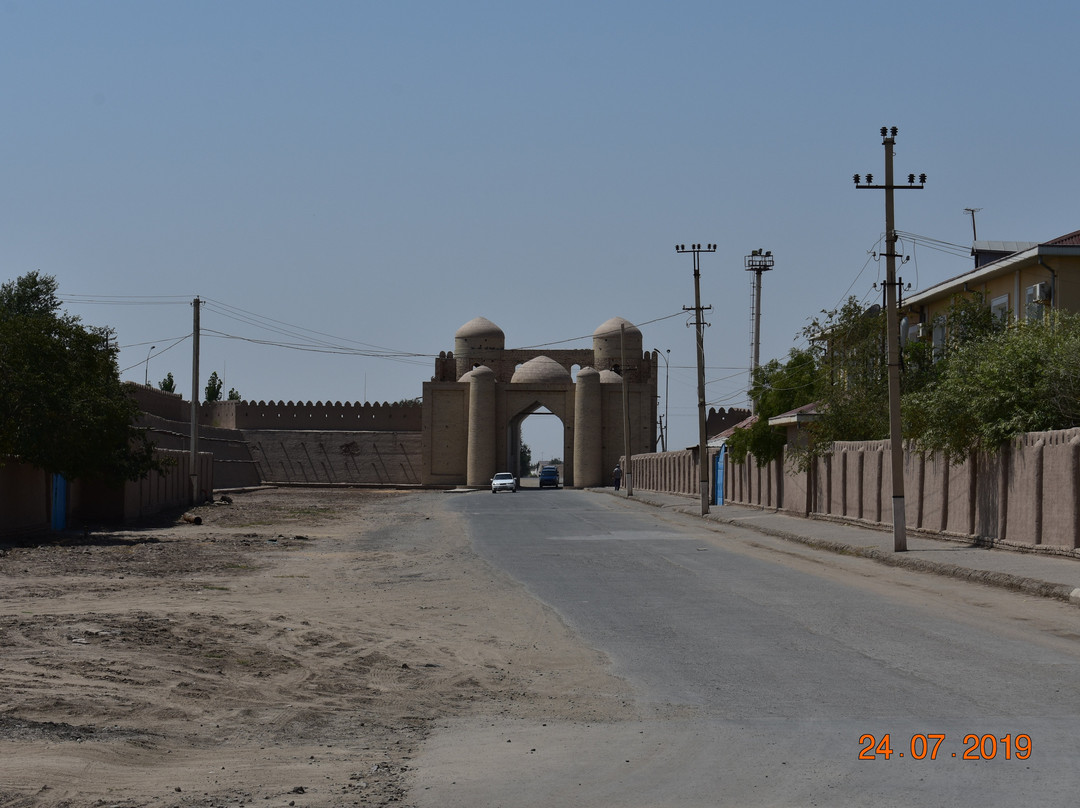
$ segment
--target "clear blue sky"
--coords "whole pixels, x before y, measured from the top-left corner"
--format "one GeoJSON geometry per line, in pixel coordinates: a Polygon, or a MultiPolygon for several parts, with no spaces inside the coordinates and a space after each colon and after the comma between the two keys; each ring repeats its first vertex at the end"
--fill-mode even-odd
{"type": "MultiPolygon", "coordinates": [[[[758,246],[773,251],[777,267],[764,280],[762,359],[785,356],[809,318],[853,295],[871,302],[884,268],[869,257],[884,229],[882,192],[854,190],[851,174],[884,171],[879,126],[897,126],[896,171],[929,174],[926,190],[897,194],[897,229],[968,248],[974,207],[980,239],[1041,241],[1078,229],[1077,62],[1070,38],[1076,6],[1065,2],[640,2],[65,2],[0,0],[0,250],[3,281],[35,269],[56,276],[69,311],[118,331],[125,378],[141,382],[147,370],[153,383],[170,371],[190,396],[192,297],[213,301],[203,314],[202,386],[212,369],[250,400],[390,400],[417,397],[458,327],[479,314],[502,326],[510,348],[586,336],[613,315],[641,325],[647,347],[671,351],[671,444],[696,443],[694,339],[681,308],[693,304],[691,259],[674,253],[676,243],[716,242],[720,249],[702,260],[702,298],[708,306],[707,397],[712,406],[744,405],[750,349],[750,280],[742,258],[758,246]],[[310,343],[316,338],[347,352],[295,351],[251,341],[310,343]]],[[[907,241],[903,279],[918,289],[965,271],[971,258],[907,241]]],[[[524,435],[548,457],[560,445],[531,418],[524,435]]]]}

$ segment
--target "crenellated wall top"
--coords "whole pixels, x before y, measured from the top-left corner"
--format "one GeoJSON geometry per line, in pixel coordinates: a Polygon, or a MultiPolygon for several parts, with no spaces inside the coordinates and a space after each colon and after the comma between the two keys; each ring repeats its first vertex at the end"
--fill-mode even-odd
{"type": "Polygon", "coordinates": [[[241,429],[346,430],[369,431],[420,431],[422,424],[422,405],[417,402],[383,402],[261,401],[230,401],[206,403],[201,406],[200,421],[205,424],[241,429]]]}

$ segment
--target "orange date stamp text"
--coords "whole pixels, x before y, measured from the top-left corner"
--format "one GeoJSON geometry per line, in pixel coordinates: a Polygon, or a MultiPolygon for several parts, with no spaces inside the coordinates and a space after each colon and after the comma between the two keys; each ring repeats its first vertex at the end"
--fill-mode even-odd
{"type": "Polygon", "coordinates": [[[883,759],[903,758],[936,760],[940,758],[964,760],[983,760],[1006,759],[1028,760],[1032,752],[1032,738],[1027,734],[1006,734],[1002,736],[991,734],[968,734],[963,737],[962,748],[951,750],[945,733],[914,734],[909,737],[892,737],[891,732],[882,735],[864,734],[859,739],[859,760],[873,761],[883,759]]]}

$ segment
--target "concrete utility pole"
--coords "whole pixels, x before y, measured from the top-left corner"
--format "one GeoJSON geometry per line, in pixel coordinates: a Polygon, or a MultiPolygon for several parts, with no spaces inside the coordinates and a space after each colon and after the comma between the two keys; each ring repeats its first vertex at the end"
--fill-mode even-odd
{"type": "Polygon", "coordinates": [[[886,266],[887,344],[891,469],[893,497],[893,518],[894,552],[907,551],[905,512],[904,466],[900,400],[900,339],[897,306],[897,285],[895,267],[897,237],[894,220],[894,191],[898,188],[922,189],[926,180],[926,174],[920,174],[918,185],[914,174],[908,174],[908,185],[898,186],[893,183],[893,148],[898,131],[896,127],[880,127],[885,153],[885,185],[874,185],[872,174],[866,174],[866,184],[862,183],[860,175],[853,175],[857,189],[885,189],[886,234],[886,266]]]}
{"type": "Polygon", "coordinates": [[[701,506],[701,516],[709,513],[710,498],[706,424],[706,410],[704,364],[703,329],[706,324],[703,319],[704,311],[711,310],[711,306],[702,307],[700,296],[700,254],[704,252],[715,253],[716,244],[692,244],[689,249],[684,245],[676,245],[676,253],[691,253],[693,257],[695,303],[693,308],[683,307],[683,311],[693,311],[695,316],[697,352],[699,430],[699,471],[701,506]]]}
{"type": "Polygon", "coordinates": [[[666,429],[668,424],[669,375],[670,365],[669,366],[670,349],[666,349],[666,355],[658,349],[653,349],[653,353],[655,357],[663,358],[665,362],[665,392],[664,397],[665,411],[661,418],[660,425],[661,441],[662,451],[666,453],[668,449],[666,429]]]}
{"type": "Polygon", "coordinates": [[[190,475],[193,504],[199,504],[199,479],[197,462],[198,446],[199,379],[200,337],[200,300],[197,296],[193,301],[193,351],[192,374],[192,388],[190,418],[190,475]]]}
{"type": "MultiPolygon", "coordinates": [[[[753,326],[750,378],[750,390],[753,386],[754,371],[759,367],[760,346],[761,304],[762,272],[773,269],[774,262],[771,251],[759,249],[754,251],[744,259],[744,268],[755,273],[753,306],[751,314],[753,326]]],[[[752,414],[756,412],[756,404],[751,396],[750,401],[752,414]]]]}
{"type": "Polygon", "coordinates": [[[629,384],[628,380],[629,370],[626,362],[625,345],[625,324],[620,324],[620,367],[623,413],[623,426],[625,467],[623,471],[623,479],[627,497],[633,497],[632,449],[629,408],[629,384]]]}

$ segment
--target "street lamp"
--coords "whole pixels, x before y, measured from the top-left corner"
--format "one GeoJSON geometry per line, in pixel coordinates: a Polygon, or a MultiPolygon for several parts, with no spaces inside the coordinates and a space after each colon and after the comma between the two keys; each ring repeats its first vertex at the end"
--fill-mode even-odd
{"type": "Polygon", "coordinates": [[[661,435],[662,451],[667,453],[667,444],[665,428],[669,429],[668,401],[669,399],[669,361],[670,349],[666,349],[666,356],[660,353],[659,349],[654,348],[653,353],[665,360],[665,396],[664,400],[665,404],[664,420],[661,426],[661,435]]]}
{"type": "Polygon", "coordinates": [[[148,364],[151,352],[157,347],[152,345],[148,351],[145,363],[144,382],[144,386],[149,386],[148,381],[148,364]]]}

